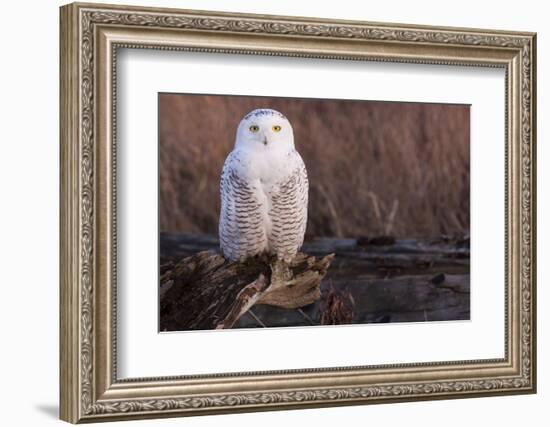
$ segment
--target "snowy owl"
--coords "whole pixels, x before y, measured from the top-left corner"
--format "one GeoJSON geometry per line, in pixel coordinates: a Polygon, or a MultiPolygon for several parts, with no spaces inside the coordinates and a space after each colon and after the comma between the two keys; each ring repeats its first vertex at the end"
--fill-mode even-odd
{"type": "Polygon", "coordinates": [[[303,242],[307,220],[308,190],[308,180],[305,165],[299,153],[295,150],[292,126],[286,117],[279,112],[271,109],[256,109],[244,116],[237,129],[235,146],[224,163],[221,178],[221,207],[219,229],[221,250],[226,258],[233,261],[241,261],[251,256],[264,253],[276,256],[277,260],[289,262],[293,259],[303,242]]]}

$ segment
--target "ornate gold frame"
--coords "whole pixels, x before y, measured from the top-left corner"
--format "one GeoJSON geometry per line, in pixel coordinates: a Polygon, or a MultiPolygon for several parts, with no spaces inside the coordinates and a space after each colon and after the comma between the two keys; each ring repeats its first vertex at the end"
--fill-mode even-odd
{"type": "Polygon", "coordinates": [[[60,375],[61,389],[61,419],[74,423],[79,422],[358,404],[535,392],[536,377],[535,304],[535,175],[535,33],[431,27],[274,16],[250,15],[90,4],[73,4],[61,7],[61,81],[60,85],[61,187],[60,375]],[[506,70],[506,194],[506,334],[504,359],[273,372],[126,380],[117,380],[115,328],[116,304],[115,159],[114,155],[116,84],[115,62],[118,47],[142,48],[366,60],[501,67],[506,70]]]}

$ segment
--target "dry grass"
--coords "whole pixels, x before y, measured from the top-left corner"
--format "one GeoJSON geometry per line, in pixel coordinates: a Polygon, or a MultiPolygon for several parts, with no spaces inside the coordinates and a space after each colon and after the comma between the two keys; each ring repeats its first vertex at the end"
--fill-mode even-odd
{"type": "Polygon", "coordinates": [[[164,231],[217,234],[219,207],[219,179],[224,160],[233,147],[236,127],[243,115],[254,108],[265,107],[277,109],[287,116],[294,128],[296,146],[305,161],[310,181],[310,198],[307,234],[311,236],[358,236],[388,234],[399,236],[424,237],[469,232],[470,217],[469,140],[470,131],[469,106],[353,101],[302,100],[277,98],[161,94],[159,99],[160,119],[160,228],[164,231]]]}

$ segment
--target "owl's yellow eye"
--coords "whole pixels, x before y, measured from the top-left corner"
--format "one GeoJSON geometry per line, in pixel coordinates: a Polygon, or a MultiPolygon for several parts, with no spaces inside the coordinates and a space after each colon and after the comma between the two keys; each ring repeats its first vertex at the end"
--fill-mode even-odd
{"type": "Polygon", "coordinates": [[[249,128],[250,131],[255,133],[259,131],[259,126],[255,125],[251,125],[249,128]]]}
{"type": "Polygon", "coordinates": [[[272,127],[272,129],[274,132],[278,132],[281,131],[281,126],[277,125],[276,125],[272,127]]]}

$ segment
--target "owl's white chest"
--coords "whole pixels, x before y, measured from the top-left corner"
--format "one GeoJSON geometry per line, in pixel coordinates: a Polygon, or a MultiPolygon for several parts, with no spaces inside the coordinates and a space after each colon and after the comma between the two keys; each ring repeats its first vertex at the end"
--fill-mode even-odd
{"type": "Polygon", "coordinates": [[[272,220],[270,213],[272,206],[272,200],[280,191],[280,185],[285,182],[296,169],[297,158],[298,154],[295,150],[284,152],[276,152],[248,151],[237,152],[236,157],[238,164],[239,175],[246,181],[254,193],[256,198],[260,203],[260,208],[265,232],[269,237],[272,227],[272,220]]]}
{"type": "Polygon", "coordinates": [[[292,174],[296,167],[295,150],[285,152],[268,152],[264,153],[255,151],[236,153],[239,160],[239,171],[241,176],[256,189],[262,192],[267,197],[277,192],[279,184],[292,174]]]}

